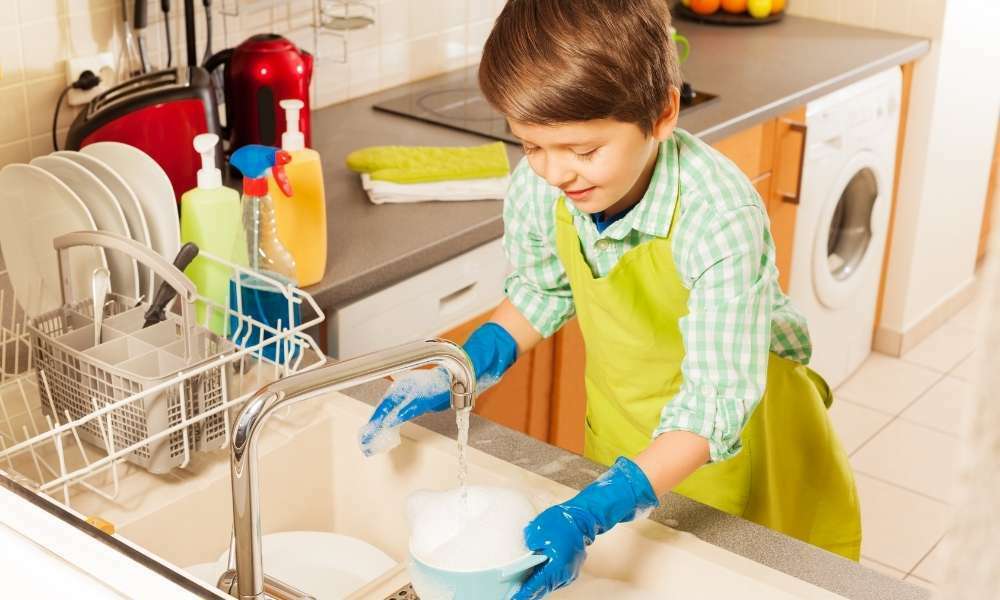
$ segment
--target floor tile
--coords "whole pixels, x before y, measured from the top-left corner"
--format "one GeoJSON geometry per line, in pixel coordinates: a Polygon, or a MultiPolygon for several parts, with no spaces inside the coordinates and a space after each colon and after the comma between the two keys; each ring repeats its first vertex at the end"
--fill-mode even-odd
{"type": "Polygon", "coordinates": [[[860,498],[863,527],[862,555],[885,565],[904,572],[910,572],[944,534],[949,524],[949,507],[945,504],[862,474],[856,474],[855,478],[860,498]]]}
{"type": "Polygon", "coordinates": [[[910,575],[932,583],[940,583],[943,579],[945,564],[945,559],[944,544],[942,540],[934,548],[917,566],[910,575]]]}
{"type": "Polygon", "coordinates": [[[952,376],[946,376],[935,384],[899,416],[904,419],[955,436],[960,435],[963,415],[972,398],[975,388],[971,383],[952,376]]]}
{"type": "Polygon", "coordinates": [[[908,575],[904,572],[880,563],[866,557],[862,556],[860,560],[861,565],[883,574],[896,579],[902,580],[908,575]]]}
{"type": "Polygon", "coordinates": [[[933,592],[937,592],[937,586],[933,583],[922,579],[922,578],[912,575],[910,575],[905,578],[905,582],[920,586],[933,592]]]}
{"type": "Polygon", "coordinates": [[[982,302],[971,302],[952,317],[947,323],[953,325],[972,331],[979,331],[979,326],[980,311],[982,306],[982,302]]]}
{"type": "Polygon", "coordinates": [[[977,362],[980,357],[980,353],[975,350],[972,354],[961,362],[949,372],[949,375],[970,382],[974,382],[979,367],[977,362]]]}
{"type": "Polygon", "coordinates": [[[842,398],[836,398],[829,412],[835,430],[847,454],[850,455],[869,439],[874,434],[891,420],[892,416],[854,403],[842,398]]]}
{"type": "Polygon", "coordinates": [[[898,414],[942,376],[933,370],[900,360],[883,354],[873,353],[855,374],[836,391],[852,401],[870,408],[894,415],[898,414]]]}
{"type": "Polygon", "coordinates": [[[949,371],[965,358],[971,354],[976,342],[977,334],[973,331],[960,327],[950,326],[946,324],[936,330],[920,343],[902,357],[904,361],[926,367],[943,373],[949,371]]]}
{"type": "Polygon", "coordinates": [[[852,467],[857,471],[945,502],[950,499],[954,475],[954,463],[958,445],[956,438],[925,427],[896,419],[857,451],[851,458],[852,467]]]}

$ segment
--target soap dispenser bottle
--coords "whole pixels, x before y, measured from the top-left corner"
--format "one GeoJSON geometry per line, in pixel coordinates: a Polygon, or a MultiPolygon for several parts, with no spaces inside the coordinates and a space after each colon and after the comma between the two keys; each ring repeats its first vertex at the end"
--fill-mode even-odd
{"type": "MultiPolygon", "coordinates": [[[[193,139],[194,150],[201,155],[202,165],[197,174],[197,186],[182,195],[180,226],[182,243],[193,242],[201,250],[242,266],[248,265],[239,194],[234,190],[223,186],[220,170],[215,165],[216,147],[220,138],[214,134],[200,134],[193,139]]],[[[222,307],[226,305],[230,279],[232,275],[231,269],[221,263],[198,256],[184,271],[197,288],[200,295],[210,300],[217,306],[222,307]]],[[[222,310],[214,309],[211,315],[206,315],[207,305],[199,300],[196,304],[197,320],[219,336],[224,334],[225,316],[222,310]]]]}
{"type": "Polygon", "coordinates": [[[296,265],[296,278],[301,286],[308,286],[319,282],[324,276],[327,257],[327,227],[325,194],[321,158],[317,151],[305,147],[305,137],[300,130],[300,114],[304,106],[303,100],[287,99],[279,103],[286,114],[287,129],[282,135],[282,150],[290,154],[292,161],[286,166],[285,171],[295,193],[294,198],[287,196],[273,177],[269,178],[269,189],[274,202],[277,218],[279,238],[295,259],[296,265]]]}
{"type": "Polygon", "coordinates": [[[272,199],[268,192],[268,174],[272,176],[281,192],[287,197],[292,197],[293,189],[284,171],[285,166],[293,160],[287,152],[272,147],[260,145],[248,145],[238,149],[230,158],[230,163],[243,174],[243,184],[242,211],[249,265],[253,270],[281,274],[294,285],[297,281],[295,260],[279,239],[277,219],[272,199]]]}

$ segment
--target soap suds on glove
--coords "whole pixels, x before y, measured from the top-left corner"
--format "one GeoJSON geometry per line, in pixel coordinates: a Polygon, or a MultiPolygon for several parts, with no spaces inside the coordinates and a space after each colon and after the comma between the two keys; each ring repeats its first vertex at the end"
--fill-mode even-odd
{"type": "Polygon", "coordinates": [[[407,499],[407,517],[411,528],[410,548],[415,558],[432,567],[459,571],[489,569],[505,565],[529,553],[524,543],[524,529],[537,512],[526,496],[513,489],[484,486],[467,486],[467,498],[463,501],[460,488],[440,492],[424,491],[415,492],[407,499]]]}
{"type": "Polygon", "coordinates": [[[438,395],[450,391],[450,374],[441,368],[432,370],[413,370],[399,377],[393,384],[395,394],[401,399],[384,420],[374,423],[367,423],[359,430],[359,444],[365,456],[371,456],[391,450],[400,444],[398,416],[401,410],[416,399],[438,395]]]}

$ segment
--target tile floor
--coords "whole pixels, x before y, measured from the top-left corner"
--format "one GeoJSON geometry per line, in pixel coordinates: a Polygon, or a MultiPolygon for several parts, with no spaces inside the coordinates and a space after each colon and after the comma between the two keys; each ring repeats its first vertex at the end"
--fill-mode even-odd
{"type": "Polygon", "coordinates": [[[876,570],[932,589],[940,577],[942,558],[937,550],[948,526],[953,460],[958,448],[962,408],[972,388],[977,359],[974,355],[976,321],[980,303],[978,298],[900,359],[874,353],[849,380],[838,387],[830,416],[853,465],[861,502],[863,526],[862,563],[876,570]]]}

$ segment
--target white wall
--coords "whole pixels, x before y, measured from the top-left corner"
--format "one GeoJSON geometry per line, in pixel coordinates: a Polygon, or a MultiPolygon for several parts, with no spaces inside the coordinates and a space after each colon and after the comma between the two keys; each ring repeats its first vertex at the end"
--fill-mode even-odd
{"type": "Polygon", "coordinates": [[[1000,22],[1000,2],[989,0],[790,0],[789,10],[793,13],[855,25],[883,29],[933,39],[931,52],[917,63],[914,70],[895,224],[886,283],[886,293],[879,335],[880,349],[899,352],[901,344],[910,347],[960,304],[956,303],[972,282],[981,220],[1000,109],[1000,46],[997,33],[1000,22]]]}

